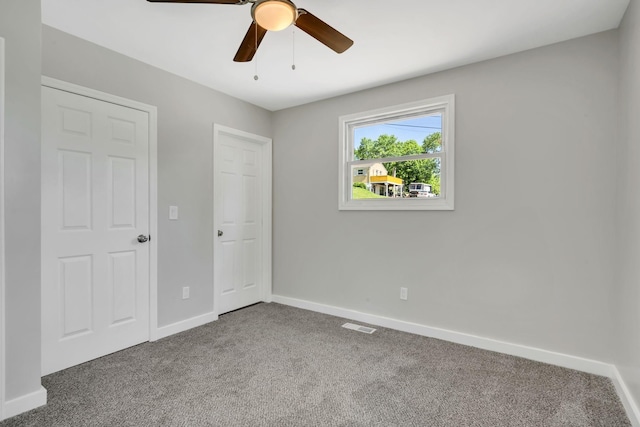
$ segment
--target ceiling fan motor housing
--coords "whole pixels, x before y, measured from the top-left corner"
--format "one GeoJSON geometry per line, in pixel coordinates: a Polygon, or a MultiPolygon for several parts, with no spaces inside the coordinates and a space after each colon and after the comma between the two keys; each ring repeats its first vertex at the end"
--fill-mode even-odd
{"type": "Polygon", "coordinates": [[[280,31],[288,27],[296,21],[298,17],[298,10],[294,3],[289,0],[258,0],[252,5],[251,12],[252,19],[256,22],[263,28],[270,31],[280,31]]]}

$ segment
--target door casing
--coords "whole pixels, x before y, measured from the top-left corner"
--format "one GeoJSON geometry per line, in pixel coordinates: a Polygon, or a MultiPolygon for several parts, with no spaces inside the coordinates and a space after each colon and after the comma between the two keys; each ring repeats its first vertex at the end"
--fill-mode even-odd
{"type": "Polygon", "coordinates": [[[5,71],[4,57],[5,43],[4,38],[0,37],[0,422],[5,418],[5,389],[6,385],[5,364],[5,295],[5,233],[4,190],[4,164],[5,160],[4,143],[4,117],[5,113],[4,100],[4,69],[5,71]]]}
{"type": "MultiPolygon", "coordinates": [[[[261,188],[262,194],[262,248],[262,264],[260,268],[262,283],[262,302],[272,302],[272,139],[218,124],[214,124],[213,133],[213,211],[213,233],[214,259],[215,257],[215,243],[217,239],[217,232],[220,221],[216,214],[216,203],[217,199],[215,178],[218,172],[215,160],[220,151],[220,135],[225,134],[237,138],[247,140],[262,146],[262,163],[263,179],[261,188]]],[[[221,284],[215,280],[215,262],[212,262],[213,268],[213,301],[214,313],[217,317],[220,312],[217,296],[220,291],[221,284]]]]}

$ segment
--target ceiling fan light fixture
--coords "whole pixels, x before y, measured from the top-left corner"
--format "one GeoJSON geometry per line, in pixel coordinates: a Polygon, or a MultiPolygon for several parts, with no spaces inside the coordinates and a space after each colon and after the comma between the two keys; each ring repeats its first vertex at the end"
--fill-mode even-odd
{"type": "Polygon", "coordinates": [[[261,1],[257,1],[252,8],[252,15],[255,22],[263,28],[270,31],[281,31],[288,27],[296,21],[298,14],[296,6],[291,2],[287,0],[265,0],[261,1]]]}

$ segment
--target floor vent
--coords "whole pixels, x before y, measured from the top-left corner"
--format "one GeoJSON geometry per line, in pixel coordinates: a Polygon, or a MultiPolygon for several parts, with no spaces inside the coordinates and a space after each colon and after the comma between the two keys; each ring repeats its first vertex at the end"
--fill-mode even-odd
{"type": "Polygon", "coordinates": [[[364,326],[354,324],[350,323],[346,323],[342,325],[342,327],[347,329],[354,330],[365,333],[369,334],[373,334],[376,330],[376,329],[364,326]]]}

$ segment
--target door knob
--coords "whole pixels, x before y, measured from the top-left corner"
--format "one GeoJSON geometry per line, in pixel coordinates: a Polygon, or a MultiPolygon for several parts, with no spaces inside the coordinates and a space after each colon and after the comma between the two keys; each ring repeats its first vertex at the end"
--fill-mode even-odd
{"type": "Polygon", "coordinates": [[[217,234],[219,238],[220,237],[223,236],[224,233],[222,232],[224,231],[218,230],[217,234]]]}
{"type": "Polygon", "coordinates": [[[143,235],[142,234],[137,237],[138,242],[143,243],[149,241],[150,237],[143,235]]]}

